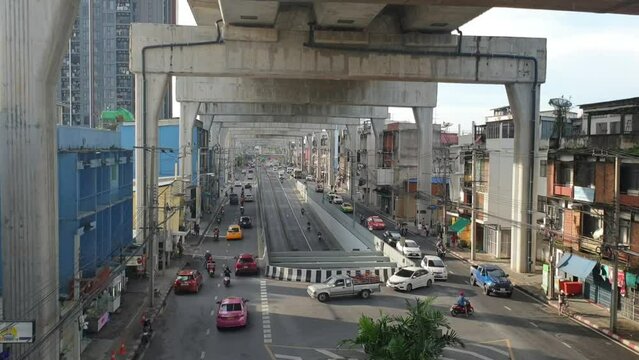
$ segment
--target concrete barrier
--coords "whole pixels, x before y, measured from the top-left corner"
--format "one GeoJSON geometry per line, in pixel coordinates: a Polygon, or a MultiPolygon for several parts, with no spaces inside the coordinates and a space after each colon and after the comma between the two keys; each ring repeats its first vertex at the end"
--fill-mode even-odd
{"type": "Polygon", "coordinates": [[[412,266],[420,266],[421,259],[417,261],[410,259],[406,257],[399,251],[395,247],[390,246],[381,239],[375,235],[375,249],[382,252],[384,256],[388,257],[390,261],[395,262],[400,268],[412,266]]]}
{"type": "Polygon", "coordinates": [[[265,276],[269,278],[285,281],[315,283],[320,283],[326,281],[330,276],[335,275],[346,274],[354,276],[367,273],[379,276],[381,281],[385,282],[395,273],[396,269],[394,268],[376,268],[354,269],[303,269],[274,266],[267,266],[265,276]]]}
{"type": "MultiPolygon", "coordinates": [[[[297,180],[296,187],[302,200],[307,202],[307,205],[320,221],[336,240],[343,249],[347,251],[372,251],[374,248],[374,242],[364,242],[360,237],[355,235],[350,229],[345,226],[343,221],[335,216],[336,214],[330,212],[320,204],[315,201],[312,196],[308,196],[306,186],[297,180]]],[[[345,216],[340,211],[339,215],[345,216]]]]}

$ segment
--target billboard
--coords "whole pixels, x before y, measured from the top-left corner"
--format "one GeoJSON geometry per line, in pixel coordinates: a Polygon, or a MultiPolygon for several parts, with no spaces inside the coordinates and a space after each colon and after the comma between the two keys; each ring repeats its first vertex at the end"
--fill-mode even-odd
{"type": "Polygon", "coordinates": [[[0,322],[0,343],[6,344],[7,343],[30,343],[34,342],[35,338],[35,321],[23,321],[9,322],[3,321],[5,322],[0,322]]]}

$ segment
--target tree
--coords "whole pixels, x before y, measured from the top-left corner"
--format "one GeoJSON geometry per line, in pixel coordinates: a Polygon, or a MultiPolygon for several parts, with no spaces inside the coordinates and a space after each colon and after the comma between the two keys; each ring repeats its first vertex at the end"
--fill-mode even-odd
{"type": "Polygon", "coordinates": [[[380,312],[380,316],[377,320],[362,314],[358,324],[358,333],[357,338],[340,341],[340,346],[344,345],[352,347],[363,346],[365,352],[371,360],[379,359],[410,360],[425,360],[438,359],[446,346],[465,346],[458,338],[456,333],[450,326],[444,315],[433,307],[434,298],[428,298],[424,300],[416,299],[414,306],[410,301],[406,301],[408,312],[407,316],[390,316],[380,312]]]}

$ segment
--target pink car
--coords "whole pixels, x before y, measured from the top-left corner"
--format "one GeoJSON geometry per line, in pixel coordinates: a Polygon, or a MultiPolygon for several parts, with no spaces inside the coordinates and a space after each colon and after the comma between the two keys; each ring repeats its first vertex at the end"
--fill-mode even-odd
{"type": "Polygon", "coordinates": [[[229,297],[221,301],[217,301],[218,307],[216,322],[217,329],[240,327],[246,327],[248,320],[248,309],[245,303],[249,300],[239,297],[229,297]]]}

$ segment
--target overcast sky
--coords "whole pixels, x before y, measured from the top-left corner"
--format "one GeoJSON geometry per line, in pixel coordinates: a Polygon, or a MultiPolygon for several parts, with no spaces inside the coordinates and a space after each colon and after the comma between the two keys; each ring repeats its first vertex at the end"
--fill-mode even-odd
{"type": "MultiPolygon", "coordinates": [[[[507,9],[492,9],[460,28],[464,35],[531,37],[547,38],[548,61],[546,83],[541,86],[541,110],[549,109],[548,102],[550,98],[563,96],[570,99],[576,105],[639,96],[639,17],[634,16],[592,14],[565,12],[507,9]]],[[[470,130],[473,121],[480,123],[490,114],[490,109],[508,104],[505,90],[502,85],[465,85],[440,83],[438,91],[438,105],[435,111],[435,122],[447,122],[461,126],[462,130],[470,130]]],[[[186,0],[179,0],[178,24],[196,25],[186,0]]],[[[392,119],[413,121],[411,109],[391,108],[392,119]]],[[[174,106],[174,115],[179,116],[179,106],[174,106]]]]}

